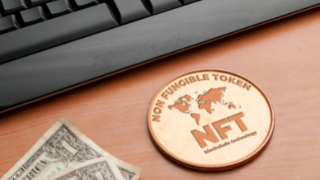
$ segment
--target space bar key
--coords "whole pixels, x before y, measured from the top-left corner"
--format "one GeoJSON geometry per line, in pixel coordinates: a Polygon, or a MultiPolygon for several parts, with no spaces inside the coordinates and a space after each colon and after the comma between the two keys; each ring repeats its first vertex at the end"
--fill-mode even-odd
{"type": "Polygon", "coordinates": [[[0,64],[14,59],[20,57],[58,45],[64,43],[86,36],[105,30],[118,26],[117,22],[115,21],[108,8],[106,4],[102,4],[85,9],[69,14],[43,22],[38,24],[23,28],[6,34],[0,35],[0,64]]]}

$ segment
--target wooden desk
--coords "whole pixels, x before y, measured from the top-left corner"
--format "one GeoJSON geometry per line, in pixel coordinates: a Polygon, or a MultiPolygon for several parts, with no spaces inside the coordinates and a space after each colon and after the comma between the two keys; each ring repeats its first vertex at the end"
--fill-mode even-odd
{"type": "Polygon", "coordinates": [[[81,131],[108,152],[123,160],[143,168],[141,180],[184,179],[234,179],[320,179],[320,152],[320,87],[319,83],[320,71],[320,11],[317,9],[312,11],[256,29],[192,50],[165,59],[54,97],[4,114],[0,115],[0,177],[12,167],[34,144],[44,133],[55,122],[63,115],[67,116],[81,131]],[[150,101],[160,86],[176,76],[190,71],[209,68],[227,70],[242,75],[256,83],[267,95],[274,107],[276,118],[276,126],[274,134],[269,145],[263,153],[252,162],[238,169],[220,173],[205,173],[189,170],[179,166],[164,157],[155,147],[152,143],[147,130],[147,112],[150,101]]]}

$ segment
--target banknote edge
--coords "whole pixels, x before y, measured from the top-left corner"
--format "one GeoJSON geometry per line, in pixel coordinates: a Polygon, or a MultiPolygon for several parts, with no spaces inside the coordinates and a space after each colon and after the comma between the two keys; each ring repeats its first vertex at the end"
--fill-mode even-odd
{"type": "Polygon", "coordinates": [[[100,153],[104,156],[111,156],[115,164],[118,164],[115,162],[119,161],[118,168],[128,167],[135,172],[137,172],[134,177],[129,180],[137,180],[140,176],[142,169],[125,162],[119,159],[118,159],[107,152],[105,151],[99,146],[86,136],[69,120],[64,116],[63,116],[48,129],[41,137],[28,151],[17,163],[13,165],[9,171],[2,176],[0,180],[8,180],[10,177],[10,175],[14,174],[20,170],[22,167],[23,169],[23,164],[29,160],[30,156],[31,153],[37,151],[38,147],[46,143],[47,142],[43,139],[48,139],[48,137],[50,137],[60,128],[64,125],[68,127],[71,132],[80,139],[81,139],[94,149],[100,153]]]}
{"type": "Polygon", "coordinates": [[[56,174],[46,179],[47,180],[54,180],[60,178],[60,177],[73,171],[90,165],[96,163],[104,161],[107,161],[108,163],[108,164],[114,173],[116,173],[118,179],[120,180],[124,180],[124,179],[121,174],[120,171],[114,162],[112,158],[113,157],[107,156],[103,156],[105,157],[102,157],[90,160],[84,162],[67,168],[59,173],[56,174]]]}

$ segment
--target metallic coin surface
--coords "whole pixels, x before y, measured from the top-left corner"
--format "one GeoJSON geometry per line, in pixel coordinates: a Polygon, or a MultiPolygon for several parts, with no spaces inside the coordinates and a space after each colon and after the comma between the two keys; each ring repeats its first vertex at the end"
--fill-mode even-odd
{"type": "Polygon", "coordinates": [[[268,100],[261,90],[254,84],[248,80],[238,75],[229,72],[217,70],[204,70],[186,74],[174,79],[161,88],[155,96],[151,103],[148,114],[148,125],[151,137],[157,148],[169,158],[179,164],[192,169],[202,171],[223,171],[238,167],[248,162],[257,156],[267,144],[270,139],[274,129],[274,114],[271,106],[268,100]]]}

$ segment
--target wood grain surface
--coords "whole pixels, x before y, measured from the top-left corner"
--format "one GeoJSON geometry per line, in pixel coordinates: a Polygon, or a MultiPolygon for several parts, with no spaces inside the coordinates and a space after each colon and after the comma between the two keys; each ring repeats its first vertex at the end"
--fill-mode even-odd
{"type": "Polygon", "coordinates": [[[0,178],[10,169],[61,116],[66,116],[85,134],[105,150],[123,160],[143,168],[141,180],[180,179],[188,180],[221,179],[314,179],[320,178],[320,88],[319,82],[320,74],[320,10],[316,9],[284,20],[197,48],[106,79],[98,82],[33,104],[7,113],[0,115],[0,178]],[[178,75],[191,71],[211,68],[226,70],[242,75],[257,84],[267,95],[275,110],[276,124],[275,132],[268,146],[260,156],[250,163],[234,170],[218,173],[207,173],[192,171],[175,164],[163,156],[152,143],[147,130],[147,112],[150,101],[159,88],[165,83],[178,75]]]}

